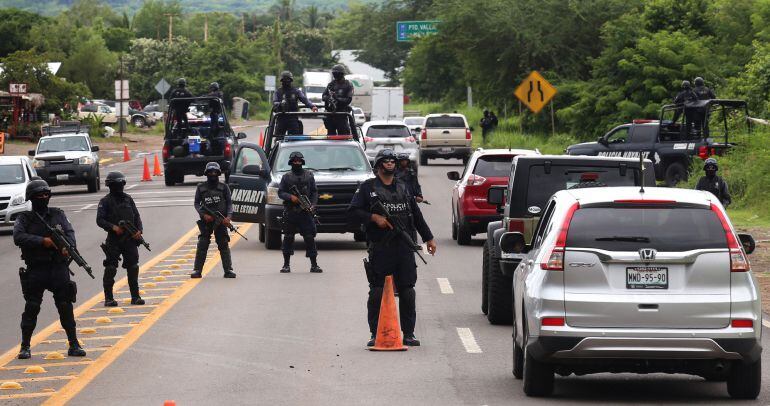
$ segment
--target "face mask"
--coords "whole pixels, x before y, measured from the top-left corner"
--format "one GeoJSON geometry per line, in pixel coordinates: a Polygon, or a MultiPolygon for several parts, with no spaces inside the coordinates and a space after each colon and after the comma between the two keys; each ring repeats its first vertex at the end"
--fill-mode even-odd
{"type": "Polygon", "coordinates": [[[291,166],[293,172],[301,172],[302,170],[302,164],[292,163],[291,166]]]}
{"type": "Polygon", "coordinates": [[[207,175],[207,179],[208,183],[213,185],[217,184],[219,180],[217,175],[207,175]]]}
{"type": "Polygon", "coordinates": [[[333,76],[335,80],[340,80],[344,78],[344,74],[340,73],[334,73],[333,76]]]}
{"type": "Polygon", "coordinates": [[[124,185],[122,184],[113,184],[109,186],[110,192],[111,193],[115,194],[119,194],[123,192],[124,190],[124,185]]]}
{"type": "Polygon", "coordinates": [[[44,212],[48,209],[49,198],[33,198],[32,200],[31,198],[32,206],[33,210],[40,213],[44,212]]]}
{"type": "Polygon", "coordinates": [[[282,87],[287,88],[291,87],[291,83],[293,82],[289,81],[282,81],[281,83],[282,87]]]}
{"type": "Polygon", "coordinates": [[[710,177],[714,177],[715,176],[717,171],[712,169],[705,170],[706,176],[710,177]]]}

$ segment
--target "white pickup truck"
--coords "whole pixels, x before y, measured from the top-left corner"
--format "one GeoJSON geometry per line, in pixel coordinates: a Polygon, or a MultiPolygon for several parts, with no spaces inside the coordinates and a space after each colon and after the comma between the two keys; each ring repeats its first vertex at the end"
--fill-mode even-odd
{"type": "Polygon", "coordinates": [[[428,158],[458,158],[462,159],[465,165],[472,154],[472,134],[473,128],[469,126],[467,120],[463,114],[430,114],[426,116],[425,124],[420,135],[420,165],[427,165],[428,158]]]}

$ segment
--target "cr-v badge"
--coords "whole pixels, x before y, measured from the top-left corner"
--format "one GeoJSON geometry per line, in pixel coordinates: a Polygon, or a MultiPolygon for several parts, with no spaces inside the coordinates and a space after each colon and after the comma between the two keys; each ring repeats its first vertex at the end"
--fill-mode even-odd
{"type": "Polygon", "coordinates": [[[537,206],[531,206],[528,208],[528,212],[532,214],[537,214],[541,212],[541,209],[537,206]]]}

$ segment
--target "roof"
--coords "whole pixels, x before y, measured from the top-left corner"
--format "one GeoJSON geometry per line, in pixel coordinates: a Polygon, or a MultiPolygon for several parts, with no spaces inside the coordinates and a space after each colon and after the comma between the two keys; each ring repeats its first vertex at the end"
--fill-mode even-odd
{"type": "MultiPolygon", "coordinates": [[[[638,163],[640,159],[636,158],[610,157],[600,156],[575,155],[531,155],[527,156],[519,156],[514,159],[520,160],[525,159],[527,160],[532,159],[536,159],[539,161],[543,161],[547,160],[552,161],[584,161],[589,162],[602,161],[619,162],[638,163]]],[[[645,159],[645,161],[651,163],[650,159],[645,159]]]]}
{"type": "Polygon", "coordinates": [[[640,187],[635,186],[633,187],[602,187],[566,190],[560,191],[555,194],[557,198],[563,195],[568,195],[583,204],[605,203],[617,200],[662,200],[675,201],[679,203],[685,203],[701,205],[710,205],[715,196],[708,192],[689,189],[658,187],[644,187],[644,193],[640,193],[640,187]]]}
{"type": "Polygon", "coordinates": [[[73,131],[71,132],[61,133],[57,133],[40,138],[42,139],[57,138],[74,136],[78,136],[89,137],[89,134],[86,132],[77,132],[73,131]]]}
{"type": "Polygon", "coordinates": [[[434,117],[448,116],[451,117],[460,117],[464,118],[466,117],[462,114],[458,113],[433,113],[425,116],[425,118],[434,117]]]}
{"type": "Polygon", "coordinates": [[[406,127],[406,125],[403,121],[399,120],[377,120],[375,121],[369,121],[364,123],[362,127],[362,131],[367,129],[373,126],[379,126],[377,125],[386,126],[384,125],[393,126],[397,126],[406,127]]]}
{"type": "Polygon", "coordinates": [[[0,165],[7,165],[20,163],[23,160],[28,160],[28,157],[24,156],[0,156],[0,165]]]}
{"type": "Polygon", "coordinates": [[[476,153],[483,156],[490,155],[540,155],[539,151],[535,150],[525,149],[484,149],[480,148],[476,150],[476,153]]]}

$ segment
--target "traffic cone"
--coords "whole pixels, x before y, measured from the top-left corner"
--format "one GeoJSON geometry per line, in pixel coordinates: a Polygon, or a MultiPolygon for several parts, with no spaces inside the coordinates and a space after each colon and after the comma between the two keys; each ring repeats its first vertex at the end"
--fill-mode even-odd
{"type": "Polygon", "coordinates": [[[130,160],[130,155],[127,146],[127,144],[124,144],[123,157],[123,161],[126,162],[130,160]]]}
{"type": "Polygon", "coordinates": [[[376,351],[405,351],[409,348],[404,345],[396,305],[393,286],[392,275],[388,275],[385,279],[378,322],[378,326],[374,346],[369,348],[369,350],[376,351]]]}
{"type": "Polygon", "coordinates": [[[162,173],[159,161],[158,156],[157,154],[154,154],[154,161],[153,176],[162,176],[162,173]]]}
{"type": "Polygon", "coordinates": [[[143,175],[141,181],[152,181],[152,180],[148,163],[146,156],[144,158],[144,162],[143,175]]]}
{"type": "Polygon", "coordinates": [[[259,138],[258,140],[258,144],[262,147],[264,147],[264,137],[263,132],[264,131],[260,130],[259,138]]]}
{"type": "Polygon", "coordinates": [[[166,400],[163,405],[164,406],[176,406],[176,404],[174,400],[166,400]]]}

